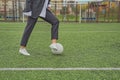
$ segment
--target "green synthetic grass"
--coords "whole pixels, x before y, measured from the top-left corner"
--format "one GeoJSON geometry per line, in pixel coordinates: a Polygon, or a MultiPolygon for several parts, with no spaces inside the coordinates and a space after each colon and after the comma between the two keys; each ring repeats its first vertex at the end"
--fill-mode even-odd
{"type": "MultiPolygon", "coordinates": [[[[105,67],[107,68],[112,67],[119,68],[120,66],[120,23],[87,23],[80,24],[76,23],[62,23],[60,24],[59,33],[59,38],[58,42],[64,45],[64,51],[62,55],[53,55],[50,50],[49,46],[51,42],[50,38],[50,29],[51,29],[50,25],[46,23],[42,23],[38,22],[35,27],[32,33],[28,43],[27,49],[31,55],[30,57],[21,55],[18,53],[20,41],[21,39],[25,24],[26,23],[0,23],[0,68],[45,68],[49,67],[56,68],[67,68],[71,67],[74,68],[78,67],[91,68],[95,67],[100,68],[105,67]]],[[[0,80],[120,80],[120,71],[0,71],[0,80]]]]}
{"type": "Polygon", "coordinates": [[[118,71],[11,71],[13,72],[9,71],[3,71],[5,72],[0,72],[1,74],[0,76],[1,80],[120,80],[119,74],[120,72],[118,71]]]}

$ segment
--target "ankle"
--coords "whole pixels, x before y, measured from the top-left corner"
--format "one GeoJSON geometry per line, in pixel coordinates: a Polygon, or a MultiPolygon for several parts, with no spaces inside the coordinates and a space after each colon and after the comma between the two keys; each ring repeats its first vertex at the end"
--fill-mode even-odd
{"type": "Polygon", "coordinates": [[[24,46],[20,46],[21,49],[25,49],[27,47],[24,46]]]}
{"type": "Polygon", "coordinates": [[[52,44],[56,44],[57,42],[57,40],[56,39],[52,39],[52,44]]]}

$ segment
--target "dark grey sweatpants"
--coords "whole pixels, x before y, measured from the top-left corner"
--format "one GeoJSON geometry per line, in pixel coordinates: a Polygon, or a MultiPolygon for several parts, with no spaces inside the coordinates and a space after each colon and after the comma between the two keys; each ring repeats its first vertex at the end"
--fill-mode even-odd
{"type": "MultiPolygon", "coordinates": [[[[58,39],[58,32],[59,24],[59,20],[47,9],[46,13],[46,17],[44,18],[40,17],[52,25],[51,30],[51,39],[58,39]]],[[[31,33],[36,23],[38,18],[36,18],[28,17],[28,19],[26,27],[24,31],[23,36],[21,42],[20,46],[21,45],[22,46],[26,46],[31,33]]]]}

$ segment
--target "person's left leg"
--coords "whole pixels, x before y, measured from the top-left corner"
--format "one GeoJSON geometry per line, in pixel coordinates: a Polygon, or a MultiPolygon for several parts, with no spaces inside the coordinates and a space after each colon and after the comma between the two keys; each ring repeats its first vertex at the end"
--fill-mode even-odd
{"type": "Polygon", "coordinates": [[[23,36],[21,40],[19,52],[24,55],[31,55],[27,52],[26,47],[26,46],[28,42],[30,35],[37,21],[37,18],[28,17],[28,19],[26,27],[24,31],[24,32],[23,36]]]}
{"type": "Polygon", "coordinates": [[[27,22],[27,24],[24,31],[21,41],[20,45],[26,47],[30,36],[34,27],[36,23],[38,18],[33,18],[29,16],[27,22]]]}

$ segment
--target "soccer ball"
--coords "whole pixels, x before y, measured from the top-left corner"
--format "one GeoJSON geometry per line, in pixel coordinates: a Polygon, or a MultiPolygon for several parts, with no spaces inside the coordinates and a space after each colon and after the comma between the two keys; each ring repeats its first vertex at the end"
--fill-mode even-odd
{"type": "Polygon", "coordinates": [[[55,54],[62,54],[63,50],[64,50],[62,44],[58,43],[56,43],[57,50],[53,49],[51,49],[52,53],[55,54]]]}

